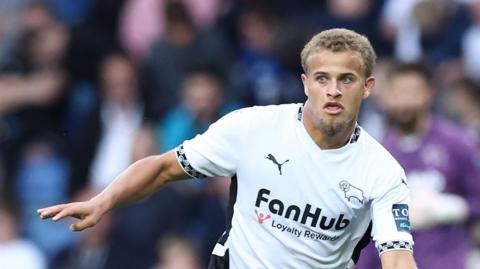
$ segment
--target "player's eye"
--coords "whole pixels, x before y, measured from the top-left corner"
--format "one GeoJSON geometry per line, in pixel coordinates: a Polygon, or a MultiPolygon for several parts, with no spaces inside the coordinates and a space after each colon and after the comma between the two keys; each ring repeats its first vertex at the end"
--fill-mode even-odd
{"type": "Polygon", "coordinates": [[[317,76],[316,79],[318,82],[323,83],[327,82],[327,80],[328,80],[326,76],[320,75],[322,76],[317,76]]]}
{"type": "Polygon", "coordinates": [[[346,76],[341,79],[342,83],[347,84],[351,83],[352,81],[353,83],[353,79],[349,76],[346,76]]]}

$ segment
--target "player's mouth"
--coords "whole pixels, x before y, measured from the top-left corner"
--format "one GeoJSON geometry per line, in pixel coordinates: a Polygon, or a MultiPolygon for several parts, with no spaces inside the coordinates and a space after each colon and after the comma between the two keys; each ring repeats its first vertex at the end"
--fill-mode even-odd
{"type": "Polygon", "coordinates": [[[336,102],[328,102],[324,105],[323,109],[327,114],[334,115],[341,114],[339,113],[343,112],[344,108],[340,103],[336,102]]]}

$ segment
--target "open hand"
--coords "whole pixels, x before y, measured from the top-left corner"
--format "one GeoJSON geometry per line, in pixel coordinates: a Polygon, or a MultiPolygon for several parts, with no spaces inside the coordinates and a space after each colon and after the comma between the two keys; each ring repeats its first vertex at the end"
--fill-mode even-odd
{"type": "Polygon", "coordinates": [[[80,219],[69,227],[73,231],[81,231],[92,226],[96,225],[101,218],[105,212],[102,212],[101,208],[92,200],[83,202],[77,202],[57,205],[45,208],[39,209],[38,208],[37,212],[42,219],[52,218],[53,221],[57,221],[62,219],[68,216],[80,219]]]}

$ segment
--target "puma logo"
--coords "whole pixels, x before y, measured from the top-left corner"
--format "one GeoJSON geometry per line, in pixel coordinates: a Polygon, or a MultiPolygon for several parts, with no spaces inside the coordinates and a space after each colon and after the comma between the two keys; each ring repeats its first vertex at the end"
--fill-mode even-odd
{"type": "Polygon", "coordinates": [[[288,159],[281,163],[280,164],[272,154],[268,154],[266,158],[269,160],[270,160],[276,165],[277,165],[279,172],[280,175],[282,175],[282,165],[289,161],[288,159]]]}

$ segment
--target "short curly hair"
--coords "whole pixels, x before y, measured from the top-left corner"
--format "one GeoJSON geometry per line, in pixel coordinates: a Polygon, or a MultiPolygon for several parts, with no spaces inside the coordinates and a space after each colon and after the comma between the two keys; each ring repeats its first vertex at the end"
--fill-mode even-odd
{"type": "Polygon", "coordinates": [[[303,70],[306,74],[308,72],[307,59],[313,54],[323,49],[335,52],[351,51],[359,53],[363,62],[363,67],[364,75],[369,78],[372,74],[376,59],[376,55],[372,46],[368,39],[363,35],[359,34],[354,31],[342,28],[335,28],[333,29],[325,30],[315,35],[304,47],[301,53],[301,62],[303,70]]]}

